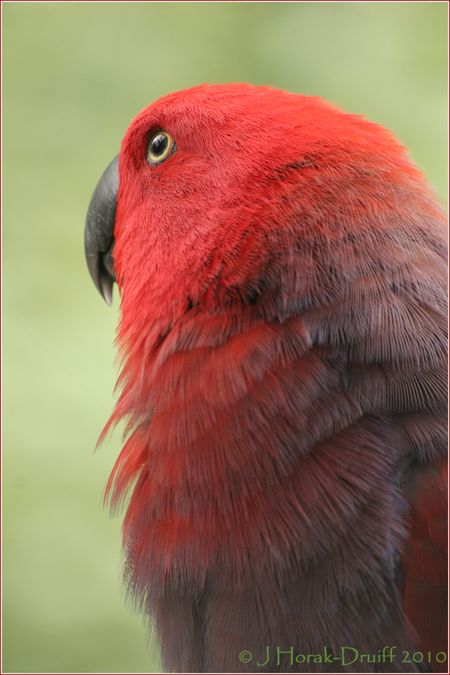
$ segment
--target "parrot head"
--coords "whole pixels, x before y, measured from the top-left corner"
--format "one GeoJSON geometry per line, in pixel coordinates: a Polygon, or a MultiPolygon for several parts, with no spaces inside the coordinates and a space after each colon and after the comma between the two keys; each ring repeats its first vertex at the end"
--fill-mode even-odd
{"type": "Polygon", "coordinates": [[[406,151],[387,130],[361,117],[343,112],[321,99],[263,87],[239,84],[231,85],[204,85],[163,97],[140,112],[126,131],[118,158],[114,159],[100,180],[90,204],[85,231],[85,249],[90,274],[108,304],[116,278],[122,295],[122,309],[139,307],[144,322],[164,306],[173,317],[195,306],[252,303],[261,291],[260,278],[274,268],[274,258],[286,256],[296,237],[296,246],[313,254],[310,242],[321,239],[332,247],[334,240],[360,236],[366,246],[375,243],[378,229],[395,228],[398,211],[415,218],[408,194],[413,183],[423,185],[423,177],[408,159],[406,151]],[[298,223],[302,223],[302,240],[298,241],[298,223]]]}

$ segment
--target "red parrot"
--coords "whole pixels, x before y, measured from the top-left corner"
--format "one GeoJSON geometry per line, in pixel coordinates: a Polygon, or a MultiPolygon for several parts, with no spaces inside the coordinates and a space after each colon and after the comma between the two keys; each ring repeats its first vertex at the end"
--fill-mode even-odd
{"type": "Polygon", "coordinates": [[[118,339],[122,361],[119,398],[107,427],[126,419],[126,441],[108,483],[107,494],[113,509],[130,495],[123,528],[127,587],[147,617],[155,622],[166,670],[188,672],[386,672],[447,671],[446,382],[446,218],[423,176],[391,133],[364,118],[341,111],[320,98],[242,84],[200,86],[166,96],[144,109],[130,124],[117,157],[102,176],[91,201],[85,227],[85,249],[90,273],[108,303],[116,279],[122,300],[118,339]]]}

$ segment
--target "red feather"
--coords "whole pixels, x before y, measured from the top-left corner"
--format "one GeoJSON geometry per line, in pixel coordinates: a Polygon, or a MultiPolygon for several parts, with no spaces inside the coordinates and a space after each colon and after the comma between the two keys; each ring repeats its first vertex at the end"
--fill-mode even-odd
{"type": "Polygon", "coordinates": [[[402,587],[405,611],[419,637],[419,648],[424,653],[441,654],[440,661],[433,660],[433,670],[440,672],[449,672],[446,658],[448,638],[447,625],[447,575],[448,571],[447,548],[448,521],[446,505],[448,476],[446,462],[441,460],[416,473],[409,486],[410,516],[410,530],[408,543],[403,554],[404,580],[402,587]]]}

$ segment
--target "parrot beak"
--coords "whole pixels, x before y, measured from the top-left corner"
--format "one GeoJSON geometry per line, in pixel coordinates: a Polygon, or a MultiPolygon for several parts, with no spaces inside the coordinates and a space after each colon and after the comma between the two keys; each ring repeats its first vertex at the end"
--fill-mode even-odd
{"type": "Polygon", "coordinates": [[[112,305],[112,290],[115,279],[113,261],[114,230],[117,196],[119,185],[118,156],[109,165],[101,177],[95,189],[88,208],[84,233],[84,243],[86,260],[90,275],[96,287],[108,305],[112,305]]]}

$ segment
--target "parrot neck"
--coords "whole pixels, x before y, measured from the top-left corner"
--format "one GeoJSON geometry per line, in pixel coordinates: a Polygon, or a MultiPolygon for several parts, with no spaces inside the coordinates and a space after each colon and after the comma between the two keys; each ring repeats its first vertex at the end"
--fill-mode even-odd
{"type": "Polygon", "coordinates": [[[135,343],[122,376],[124,388],[114,416],[128,415],[133,430],[120,455],[108,484],[108,493],[113,506],[119,504],[128,487],[135,483],[123,529],[137,586],[152,579],[155,588],[179,572],[188,584],[201,588],[212,569],[220,568],[220,585],[245,586],[258,578],[263,585],[273,575],[282,577],[292,565],[298,573],[309,575],[312,564],[318,561],[332,573],[333,561],[340,559],[358,588],[364,589],[371,574],[374,590],[386,593],[383,579],[390,577],[403,533],[401,506],[392,459],[376,422],[363,414],[359,405],[342,389],[341,365],[323,350],[313,346],[305,323],[299,315],[282,322],[263,320],[251,306],[246,312],[211,315],[190,312],[162,338],[135,343]],[[395,515],[387,535],[383,524],[373,533],[373,518],[376,511],[376,523],[383,523],[388,512],[395,515]],[[378,537],[387,538],[382,547],[378,537]]]}

